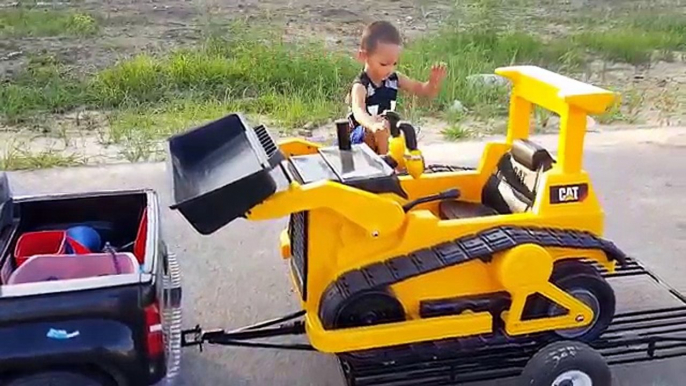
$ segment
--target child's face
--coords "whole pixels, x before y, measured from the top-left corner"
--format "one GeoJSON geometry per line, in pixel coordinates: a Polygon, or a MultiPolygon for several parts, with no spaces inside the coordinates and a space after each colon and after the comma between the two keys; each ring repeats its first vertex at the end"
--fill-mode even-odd
{"type": "Polygon", "coordinates": [[[377,81],[385,78],[391,74],[395,69],[397,65],[401,50],[401,46],[396,44],[382,43],[378,43],[375,50],[371,53],[361,52],[361,58],[366,64],[368,74],[377,81]]]}

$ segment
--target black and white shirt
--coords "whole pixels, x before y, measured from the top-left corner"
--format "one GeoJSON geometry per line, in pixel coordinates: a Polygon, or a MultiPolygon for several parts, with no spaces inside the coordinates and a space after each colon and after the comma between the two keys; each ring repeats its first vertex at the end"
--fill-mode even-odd
{"type": "MultiPolygon", "coordinates": [[[[398,75],[394,72],[381,82],[378,86],[373,83],[366,72],[362,71],[356,78],[352,84],[361,83],[366,89],[366,98],[365,103],[367,111],[370,115],[377,115],[386,110],[395,111],[398,92],[398,75]]],[[[350,111],[349,119],[353,128],[359,125],[350,111]]]]}

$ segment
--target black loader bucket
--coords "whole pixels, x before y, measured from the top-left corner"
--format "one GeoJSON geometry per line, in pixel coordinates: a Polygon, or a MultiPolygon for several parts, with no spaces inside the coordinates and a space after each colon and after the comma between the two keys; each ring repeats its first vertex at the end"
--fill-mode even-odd
{"type": "Polygon", "coordinates": [[[251,128],[240,114],[234,113],[195,129],[168,138],[168,167],[171,171],[172,189],[174,203],[169,208],[178,210],[199,233],[207,236],[239,217],[244,217],[249,210],[276,192],[277,184],[271,172],[285,158],[264,125],[251,128]]]}

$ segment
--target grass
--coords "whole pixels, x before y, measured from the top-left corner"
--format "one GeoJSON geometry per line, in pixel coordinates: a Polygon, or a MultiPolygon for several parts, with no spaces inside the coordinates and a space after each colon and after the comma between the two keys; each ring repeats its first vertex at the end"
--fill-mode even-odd
{"type": "Polygon", "coordinates": [[[15,146],[7,148],[4,154],[0,155],[0,170],[25,170],[40,169],[56,167],[67,167],[85,165],[87,160],[75,154],[65,154],[64,152],[52,149],[46,149],[39,151],[32,152],[21,146],[15,146]]]}
{"type": "Polygon", "coordinates": [[[68,10],[62,10],[31,8],[20,7],[18,8],[10,8],[0,9],[0,37],[6,38],[19,37],[40,37],[65,35],[80,36],[91,36],[98,32],[99,28],[96,18],[89,14],[85,13],[68,10]]]}
{"type": "MultiPolygon", "coordinates": [[[[319,42],[285,42],[277,32],[263,32],[244,24],[237,24],[224,31],[214,31],[197,46],[160,55],[144,54],[119,62],[86,78],[76,78],[68,67],[49,57],[32,58],[24,72],[0,87],[0,113],[8,123],[19,123],[37,114],[65,112],[77,107],[112,111],[108,141],[125,145],[127,160],[146,159],[155,140],[234,111],[272,118],[281,128],[292,129],[314,126],[342,116],[346,111],[344,100],[352,79],[362,67],[348,52],[331,50],[319,42]]],[[[445,131],[446,138],[459,139],[470,136],[463,119],[491,119],[506,116],[508,94],[506,88],[470,80],[469,75],[491,73],[497,67],[512,64],[537,64],[567,74],[586,72],[586,64],[593,58],[642,66],[657,58],[668,58],[671,51],[686,50],[686,20],[665,12],[628,11],[620,17],[613,15],[599,21],[591,18],[571,19],[581,28],[566,34],[547,36],[509,27],[506,4],[499,0],[482,0],[470,9],[470,15],[448,19],[441,29],[407,44],[399,68],[414,78],[426,79],[432,62],[443,61],[448,64],[449,74],[441,94],[433,101],[401,97],[401,111],[405,116],[438,115],[450,121],[451,127],[445,131]],[[449,107],[459,100],[466,109],[465,114],[451,114],[449,107]]],[[[30,36],[65,33],[92,34],[97,30],[96,18],[66,11],[57,16],[43,11],[9,11],[0,15],[0,32],[30,36]]],[[[642,99],[637,95],[598,118],[603,122],[633,119],[642,99]]]]}
{"type": "Polygon", "coordinates": [[[83,81],[70,75],[68,69],[51,56],[36,56],[31,57],[24,71],[10,81],[0,85],[0,98],[3,102],[0,106],[0,112],[9,123],[16,123],[34,115],[46,112],[55,113],[65,112],[83,103],[86,99],[86,92],[83,81]]]}
{"type": "Polygon", "coordinates": [[[202,47],[196,50],[182,50],[161,58],[143,55],[119,64],[96,75],[88,85],[90,97],[98,107],[140,106],[174,103],[180,99],[203,102],[238,105],[249,112],[273,115],[287,126],[293,127],[300,126],[312,120],[321,121],[334,113],[342,111],[339,101],[344,98],[344,86],[356,71],[351,59],[341,53],[330,53],[319,43],[297,45],[287,44],[273,37],[266,42],[259,41],[256,36],[235,36],[231,39],[209,38],[202,47]]]}
{"type": "Polygon", "coordinates": [[[468,129],[458,123],[452,123],[449,127],[445,129],[442,133],[447,139],[453,141],[457,141],[463,139],[471,137],[468,129]]]}
{"type": "Polygon", "coordinates": [[[641,65],[651,62],[657,54],[659,58],[675,50],[686,50],[686,22],[682,21],[680,27],[684,31],[672,30],[653,30],[641,28],[635,25],[626,26],[602,32],[585,32],[573,37],[571,42],[578,46],[585,47],[608,61],[641,65]]]}

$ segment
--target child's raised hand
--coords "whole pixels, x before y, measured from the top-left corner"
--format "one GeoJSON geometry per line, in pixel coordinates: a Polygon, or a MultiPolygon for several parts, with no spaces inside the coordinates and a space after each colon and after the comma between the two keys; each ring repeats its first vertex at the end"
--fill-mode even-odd
{"type": "Polygon", "coordinates": [[[440,63],[436,63],[432,66],[429,78],[429,82],[434,85],[440,84],[445,78],[447,74],[447,65],[442,62],[440,63]]]}

